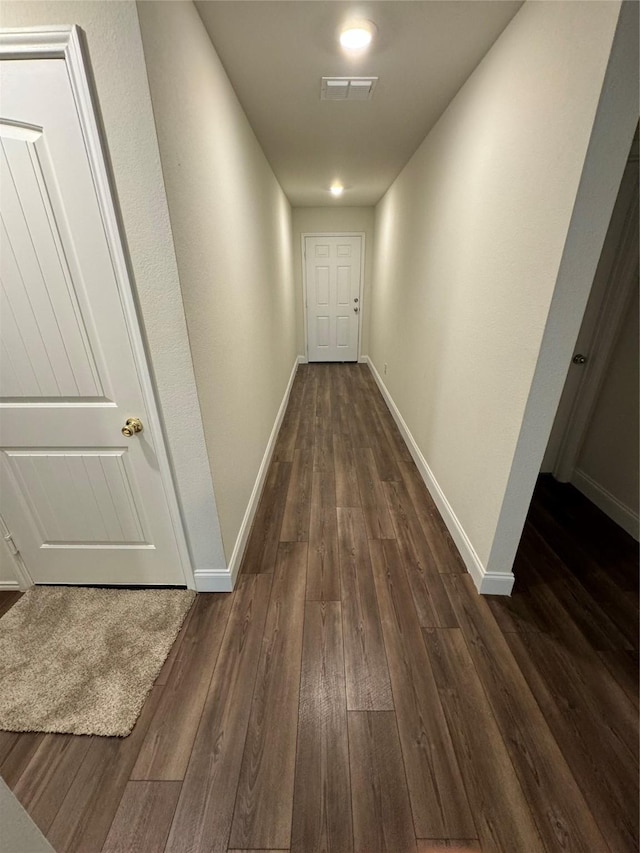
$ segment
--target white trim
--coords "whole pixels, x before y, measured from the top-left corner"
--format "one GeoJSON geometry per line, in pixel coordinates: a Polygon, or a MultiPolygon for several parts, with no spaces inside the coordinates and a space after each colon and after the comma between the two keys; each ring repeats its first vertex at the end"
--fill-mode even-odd
{"type": "Polygon", "coordinates": [[[234,581],[229,571],[218,570],[196,569],[194,575],[195,590],[200,593],[209,592],[232,592],[234,587],[234,581]]]}
{"type": "Polygon", "coordinates": [[[0,580],[0,591],[20,591],[23,589],[17,581],[0,580]]]}
{"type": "Polygon", "coordinates": [[[65,61],[82,132],[119,292],[151,432],[153,436],[159,471],[171,519],[182,571],[187,588],[195,588],[195,582],[171,469],[165,443],[166,440],[157,404],[134,297],[133,284],[124,250],[124,243],[107,166],[106,152],[97,122],[94,101],[88,73],[89,63],[84,57],[80,27],[73,26],[12,30],[0,32],[0,59],[61,58],[65,61]]]}
{"type": "Polygon", "coordinates": [[[196,570],[194,574],[196,585],[196,589],[200,592],[229,592],[233,590],[242,561],[262,492],[278,435],[289,400],[298,365],[307,362],[303,356],[296,356],[288,383],[271,431],[270,435],[249,501],[226,572],[209,570],[196,570]]]}
{"type": "Polygon", "coordinates": [[[637,542],[640,538],[640,517],[635,512],[583,471],[575,468],[570,482],[584,495],[610,518],[632,536],[637,542]]]}
{"type": "Polygon", "coordinates": [[[512,572],[504,573],[487,571],[480,559],[442,489],[426,461],[401,414],[371,359],[364,355],[362,361],[368,365],[393,417],[396,422],[421,475],[446,525],[479,592],[483,594],[502,595],[510,595],[514,584],[514,576],[512,572]]]}
{"type": "Polygon", "coordinates": [[[364,310],[364,302],[363,298],[366,242],[366,232],[302,232],[301,237],[301,245],[303,300],[304,339],[305,363],[309,361],[308,342],[307,304],[306,261],[306,253],[305,238],[310,237],[361,237],[361,248],[359,282],[359,298],[358,326],[357,363],[365,363],[361,360],[366,357],[361,355],[362,343],[362,330],[364,310]]]}
{"type": "Polygon", "coordinates": [[[4,546],[9,557],[13,565],[13,572],[16,578],[14,581],[8,581],[0,582],[0,588],[4,586],[11,588],[16,588],[22,590],[26,590],[35,585],[30,575],[20,552],[15,550],[15,542],[14,549],[10,548],[7,540],[11,540],[11,532],[7,526],[3,518],[0,514],[0,534],[5,541],[4,546]]]}
{"type": "Polygon", "coordinates": [[[13,29],[6,29],[0,32],[0,57],[5,60],[16,59],[61,58],[66,59],[73,28],[65,25],[55,25],[44,28],[40,27],[13,29]]]}

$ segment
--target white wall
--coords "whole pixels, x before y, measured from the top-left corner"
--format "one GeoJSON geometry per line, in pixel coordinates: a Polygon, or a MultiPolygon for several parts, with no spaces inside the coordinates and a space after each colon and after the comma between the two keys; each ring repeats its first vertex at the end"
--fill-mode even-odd
{"type": "Polygon", "coordinates": [[[608,70],[612,79],[599,102],[620,9],[619,3],[527,2],[513,19],[376,208],[374,276],[369,354],[378,372],[387,363],[386,386],[425,463],[423,470],[476,582],[484,592],[510,592],[511,566],[617,190],[637,118],[635,26],[632,19],[620,31],[621,44],[608,70]]]}
{"type": "Polygon", "coordinates": [[[194,569],[225,572],[226,568],[191,359],[144,58],[135,3],[128,0],[104,2],[53,0],[22,2],[3,1],[0,21],[3,27],[39,27],[49,25],[79,25],[85,33],[114,180],[117,201],[125,229],[134,280],[173,468],[192,562],[194,569]]]}
{"type": "Polygon", "coordinates": [[[306,356],[303,299],[304,301],[301,235],[305,233],[321,232],[363,232],[365,236],[365,259],[362,304],[361,334],[362,338],[360,350],[363,355],[368,354],[371,285],[373,273],[374,207],[347,207],[336,205],[324,207],[294,208],[292,214],[293,242],[293,266],[296,295],[296,318],[298,331],[297,344],[298,353],[306,356]]]}
{"type": "Polygon", "coordinates": [[[140,2],[138,10],[193,359],[226,557],[231,561],[238,539],[268,442],[296,357],[296,310],[292,271],[290,206],[272,172],[239,103],[196,10],[192,2],[140,2]]]}
{"type": "Polygon", "coordinates": [[[572,482],[592,500],[638,539],[638,523],[640,478],[639,439],[640,434],[639,411],[639,316],[640,306],[636,290],[609,362],[578,460],[572,482]]]}

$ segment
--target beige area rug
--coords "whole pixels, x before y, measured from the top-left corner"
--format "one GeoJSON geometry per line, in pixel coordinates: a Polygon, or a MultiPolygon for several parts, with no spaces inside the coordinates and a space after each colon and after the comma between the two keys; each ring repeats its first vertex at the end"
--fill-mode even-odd
{"type": "Polygon", "coordinates": [[[196,594],[185,590],[146,589],[142,590],[98,589],[75,587],[35,587],[26,592],[0,620],[0,729],[15,731],[32,731],[124,736],[130,733],[196,594]]]}

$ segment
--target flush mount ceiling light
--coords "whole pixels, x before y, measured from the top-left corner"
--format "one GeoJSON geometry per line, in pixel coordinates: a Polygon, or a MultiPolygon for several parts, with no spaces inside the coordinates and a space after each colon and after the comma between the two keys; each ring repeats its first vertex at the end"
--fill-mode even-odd
{"type": "Polygon", "coordinates": [[[370,44],[376,31],[376,27],[373,22],[366,20],[350,21],[341,32],[339,39],[341,46],[348,51],[364,51],[370,44]]]}
{"type": "Polygon", "coordinates": [[[343,185],[337,182],[335,182],[331,185],[330,190],[331,194],[335,197],[341,196],[344,190],[343,185]]]}

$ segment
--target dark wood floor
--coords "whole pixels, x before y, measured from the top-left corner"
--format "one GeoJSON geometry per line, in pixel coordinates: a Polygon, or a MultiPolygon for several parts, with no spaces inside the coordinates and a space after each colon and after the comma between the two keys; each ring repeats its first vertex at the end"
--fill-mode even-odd
{"type": "MultiPolygon", "coordinates": [[[[539,485],[516,562],[516,591],[511,599],[479,597],[365,366],[311,365],[299,369],[235,593],[200,595],[131,735],[125,739],[0,732],[0,772],[58,852],[248,851],[429,853],[444,848],[464,851],[630,853],[637,850],[638,573],[636,544],[571,488],[543,480],[539,485]]],[[[1,606],[8,608],[16,598],[5,593],[1,606]]]]}

